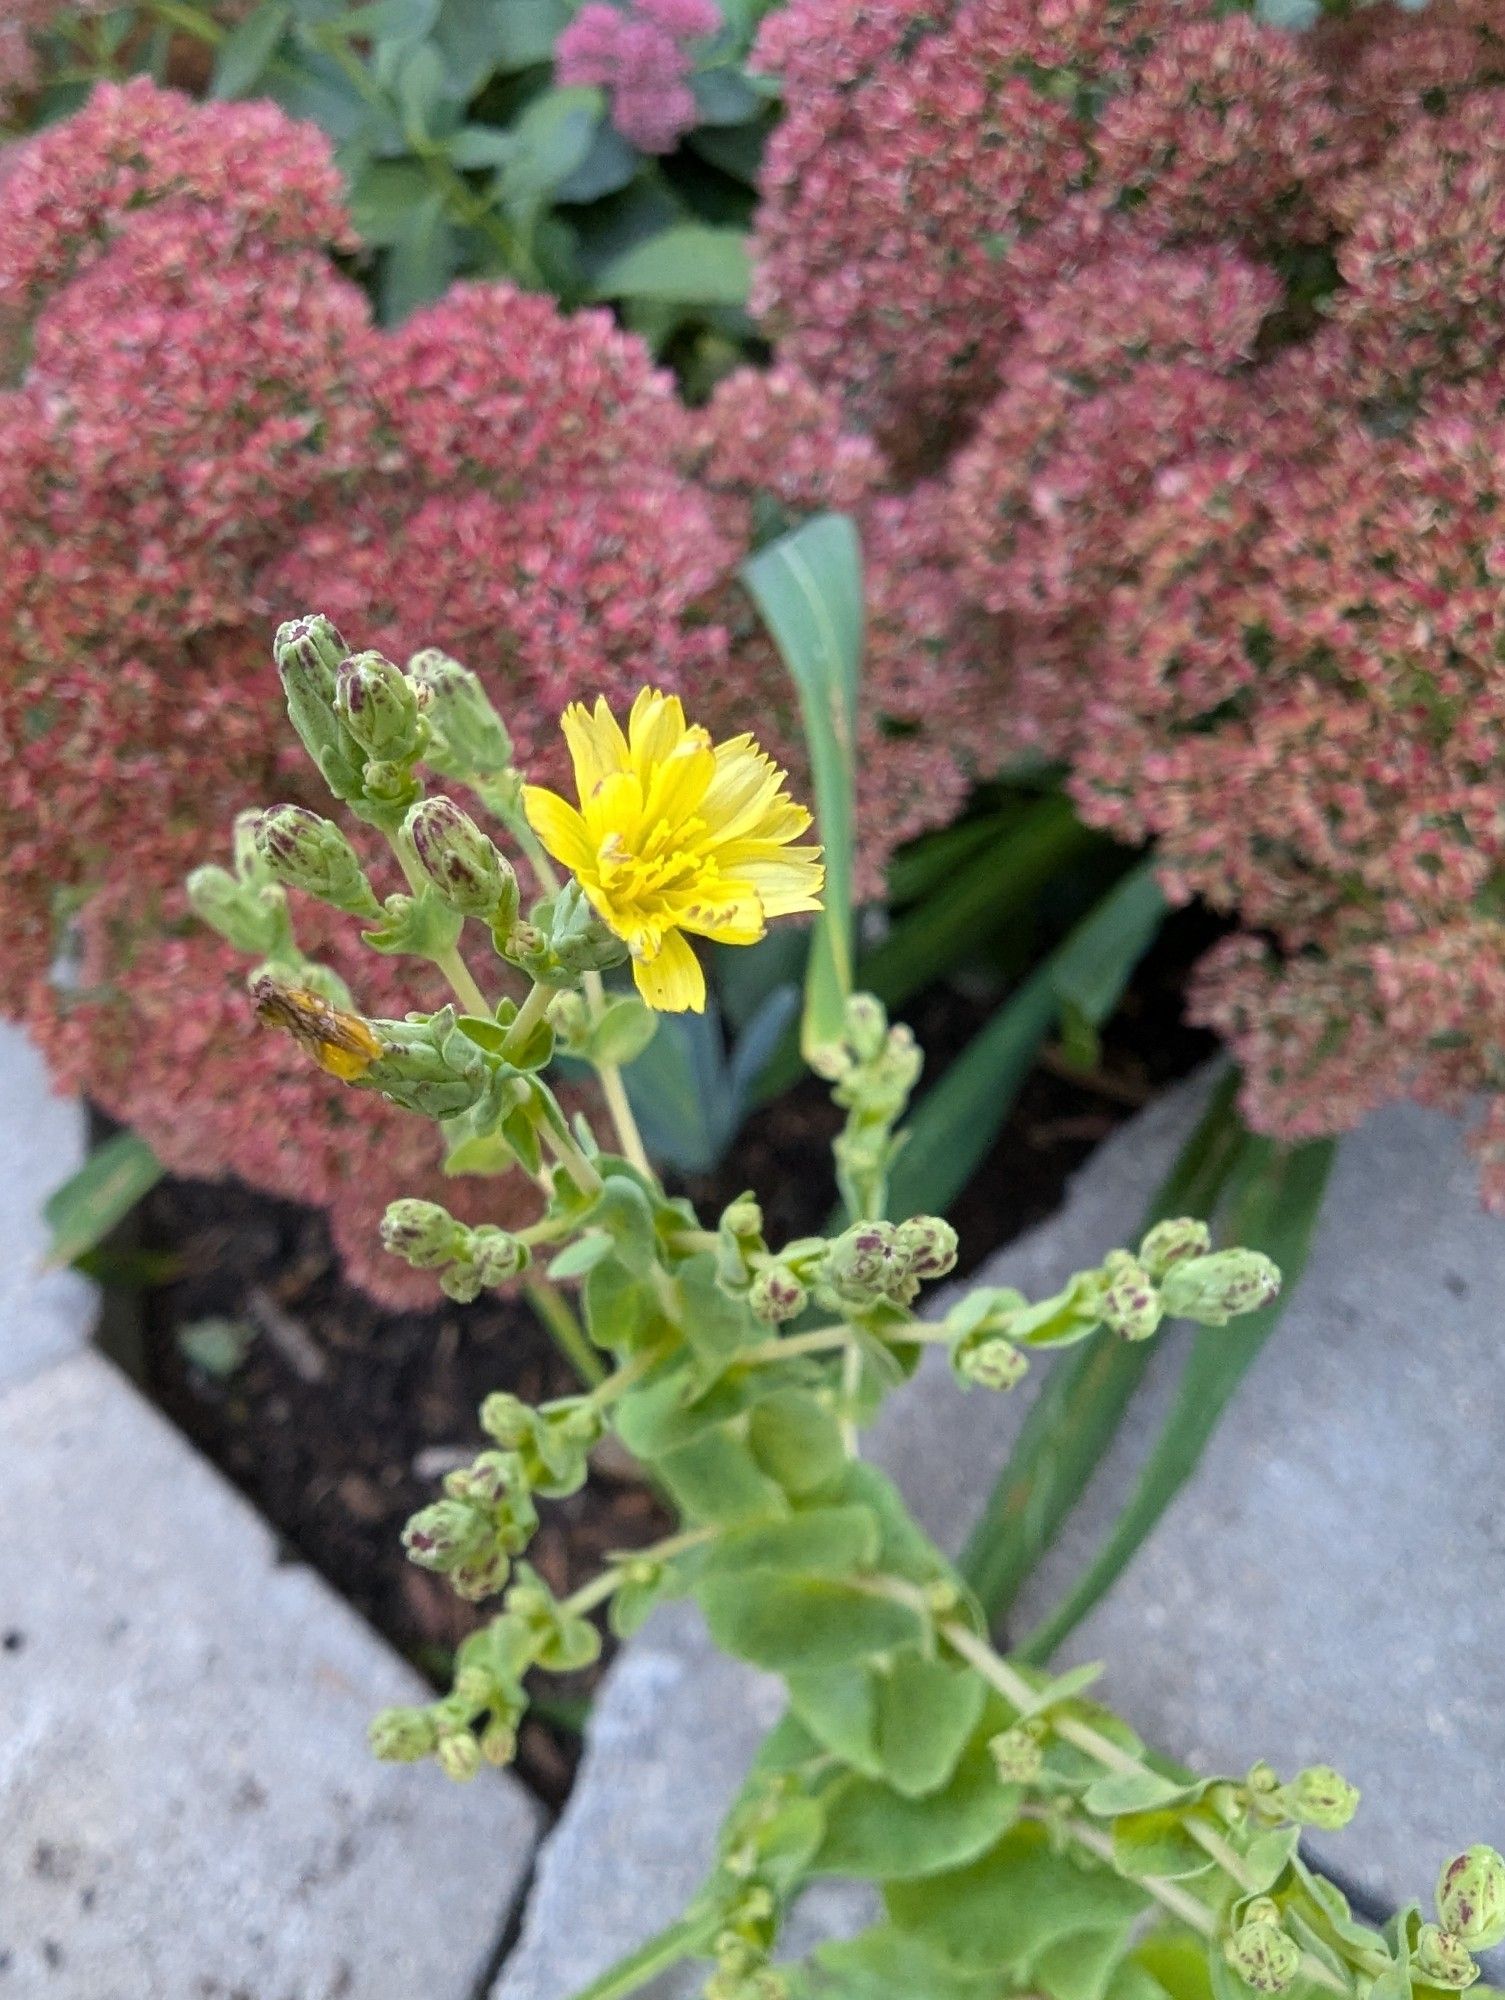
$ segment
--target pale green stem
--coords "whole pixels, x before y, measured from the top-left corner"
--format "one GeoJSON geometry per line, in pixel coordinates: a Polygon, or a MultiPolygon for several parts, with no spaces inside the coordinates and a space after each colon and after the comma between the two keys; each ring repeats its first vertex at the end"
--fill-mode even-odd
{"type": "MultiPolygon", "coordinates": [[[[593,1065],[625,1157],[643,1176],[652,1178],[653,1172],[622,1077],[620,1065],[598,1061],[593,1065]]],[[[583,977],[583,984],[594,1018],[599,1019],[604,1005],[605,987],[599,972],[586,972],[583,977]]]]}
{"type": "MultiPolygon", "coordinates": [[[[847,1324],[816,1328],[803,1333],[768,1340],[742,1351],[737,1360],[743,1364],[773,1363],[796,1356],[846,1348],[852,1344],[852,1330],[847,1324]]],[[[953,1337],[942,1328],[915,1322],[885,1331],[883,1338],[910,1343],[949,1345],[953,1337]]],[[[675,1247],[679,1247],[683,1239],[675,1238],[675,1247]]]]}
{"type": "Polygon", "coordinates": [[[860,1455],[859,1442],[860,1430],[857,1418],[857,1400],[861,1382],[861,1349],[854,1339],[846,1346],[842,1359],[841,1410],[839,1428],[844,1451],[848,1460],[856,1460],[860,1455]]]}
{"type": "Polygon", "coordinates": [[[523,1280],[523,1289],[534,1311],[562,1353],[586,1386],[594,1392],[604,1386],[608,1379],[605,1365],[589,1342],[577,1318],[564,1296],[550,1280],[541,1276],[529,1276],[523,1280]]]}
{"type": "Polygon", "coordinates": [[[610,1559],[614,1565],[561,1602],[560,1610],[568,1615],[583,1615],[607,1600],[626,1582],[626,1565],[636,1562],[662,1563],[714,1539],[721,1531],[718,1527],[709,1526],[686,1531],[642,1549],[613,1553],[610,1559]]]}
{"type": "MultiPolygon", "coordinates": [[[[960,1621],[947,1620],[938,1627],[941,1636],[1017,1709],[1028,1708],[1036,1694],[1028,1680],[960,1621]]],[[[1148,1766],[1089,1724],[1069,1715],[1052,1715],[1051,1730],[1112,1771],[1127,1775],[1152,1775],[1148,1766]]],[[[1259,1887],[1243,1859],[1221,1835],[1193,1818],[1183,1822],[1187,1832],[1239,1887],[1249,1894],[1259,1887]]],[[[1308,1952],[1302,1954],[1302,1975],[1329,1990],[1347,1993],[1351,1988],[1308,1952]]],[[[1169,1908],[1175,1907],[1162,1891],[1173,1890],[1175,1885],[1131,1875],[1169,1908]]],[[[1112,1839],[1095,1833],[1085,1844],[1112,1862],[1112,1839]]],[[[1205,1917],[1205,1907],[1197,1904],[1205,1917]]]]}
{"type": "MultiPolygon", "coordinates": [[[[487,1019],[494,1019],[494,1011],[456,947],[435,957],[432,961],[446,978],[467,1013],[487,1019]]],[[[389,845],[414,896],[422,896],[432,887],[413,857],[407,853],[400,833],[388,833],[389,845]]]]}
{"type": "Polygon", "coordinates": [[[599,1172],[571,1136],[559,1133],[551,1124],[542,1123],[539,1128],[544,1141],[572,1178],[581,1192],[589,1196],[599,1195],[604,1185],[599,1172]]]}
{"type": "Polygon", "coordinates": [[[535,981],[507,1032],[501,1051],[504,1060],[509,1060],[514,1051],[521,1051],[533,1030],[545,1015],[556,990],[543,982],[535,981]]]}

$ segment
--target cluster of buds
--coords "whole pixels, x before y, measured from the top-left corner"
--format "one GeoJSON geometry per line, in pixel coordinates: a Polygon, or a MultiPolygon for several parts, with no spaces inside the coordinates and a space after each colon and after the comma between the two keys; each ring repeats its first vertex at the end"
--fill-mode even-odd
{"type": "Polygon", "coordinates": [[[600,1636],[589,1622],[559,1602],[532,1568],[519,1564],[516,1580],[507,1592],[502,1613],[464,1641],[458,1650],[451,1692],[429,1706],[386,1709],[372,1720],[369,1742],[377,1756],[389,1761],[413,1762],[432,1755],[448,1777],[461,1782],[474,1777],[484,1764],[502,1766],[515,1755],[518,1728],[527,1706],[523,1677],[535,1666],[559,1673],[590,1664],[599,1653],[600,1636]]]}
{"type": "Polygon", "coordinates": [[[233,827],[232,870],[211,863],[198,867],[187,877],[186,888],[193,913],[237,950],[271,965],[302,969],[305,963],[296,943],[284,888],[266,859],[260,834],[263,813],[253,810],[238,814],[233,827]]]}
{"type": "Polygon", "coordinates": [[[1271,1825],[1291,1823],[1324,1831],[1337,1831],[1349,1825],[1361,1799],[1358,1790],[1331,1766],[1317,1765],[1303,1769],[1290,1781],[1282,1783],[1269,1765],[1261,1762],[1252,1767],[1242,1789],[1242,1802],[1255,1819],[1271,1825]]]}
{"type": "Polygon", "coordinates": [[[1437,1921],[1419,1926],[1414,1951],[1414,1962],[1421,1975],[1433,1984],[1460,1990],[1477,1981],[1480,1970],[1472,1954],[1490,1950],[1505,1941],[1505,1860],[1495,1848],[1478,1843],[1452,1858],[1440,1872],[1435,1894],[1437,1921]]]}
{"type": "Polygon", "coordinates": [[[1282,1925],[1280,1907],[1271,1897],[1257,1895],[1244,1905],[1241,1921],[1224,1943],[1224,1958],[1241,1982],[1255,1992],[1266,1994],[1283,1994],[1294,1984],[1301,1965],[1301,1947],[1282,1925]]]}
{"type": "Polygon", "coordinates": [[[274,652],[295,729],[331,792],[359,817],[393,831],[420,794],[413,768],[428,747],[429,733],[423,714],[425,699],[422,687],[374,650],[352,654],[331,621],[321,616],[306,616],[282,624],[275,638],[274,652]]]}
{"type": "Polygon", "coordinates": [[[958,1244],[954,1228],[940,1217],[922,1216],[897,1224],[882,1220],[858,1221],[833,1239],[815,1237],[796,1239],[774,1255],[761,1255],[761,1220],[756,1232],[747,1227],[757,1206],[747,1197],[727,1212],[721,1231],[723,1270],[731,1275],[730,1289],[745,1294],[754,1317],[764,1324],[779,1324],[797,1317],[811,1301],[852,1320],[908,1313],[924,1282],[945,1276],[956,1264],[958,1244]],[[750,1278],[740,1286],[741,1273],[749,1271],[750,1278]]]}
{"type": "Polygon", "coordinates": [[[521,1456],[500,1449],[481,1452],[469,1465],[448,1473],[444,1481],[444,1498],[418,1511],[407,1523],[401,1540],[408,1557],[416,1565],[447,1576],[457,1595],[471,1603],[492,1596],[505,1587],[513,1558],[526,1548],[536,1530],[538,1517],[521,1456]]]}
{"type": "Polygon", "coordinates": [[[548,1498],[563,1498],[579,1490],[586,1480],[588,1454],[603,1434],[604,1420],[599,1405],[587,1396],[560,1399],[535,1408],[514,1395],[498,1391],[487,1398],[480,1412],[482,1427],[501,1449],[514,1455],[531,1490],[548,1498]]]}
{"type": "Polygon", "coordinates": [[[493,1225],[468,1226],[455,1219],[438,1203],[409,1198],[390,1203],[380,1228],[383,1247],[416,1269],[439,1271],[441,1288],[448,1297],[465,1304],[475,1299],[482,1291],[506,1284],[529,1266],[530,1250],[516,1235],[493,1225]]]}
{"type": "Polygon", "coordinates": [[[910,1028],[901,1024],[890,1026],[884,1005],[872,994],[858,993],[846,1000],[842,1039],[812,1052],[811,1067],[833,1084],[832,1100],[848,1114],[845,1127],[833,1143],[838,1183],[851,1214],[880,1215],[885,1205],[887,1174],[898,1145],[893,1133],[921,1073],[923,1058],[910,1028]]]}
{"type": "Polygon", "coordinates": [[[1028,1369],[1027,1351],[1071,1345],[1103,1328],[1131,1343],[1150,1338],[1166,1320],[1180,1318],[1216,1327],[1267,1305],[1279,1292],[1279,1270],[1263,1253],[1235,1247],[1214,1252],[1205,1223],[1175,1218],[1156,1225],[1145,1235],[1136,1253],[1114,1249],[1096,1269],[1075,1274],[1055,1296],[1033,1303],[1011,1288],[977,1287],[953,1307],[944,1320],[954,1369],[962,1382],[1002,1391],[1016,1386],[1028,1369]]]}

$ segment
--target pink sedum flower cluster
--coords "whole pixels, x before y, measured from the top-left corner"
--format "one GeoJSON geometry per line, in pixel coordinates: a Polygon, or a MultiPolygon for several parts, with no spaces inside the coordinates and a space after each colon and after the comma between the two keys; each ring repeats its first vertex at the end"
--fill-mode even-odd
{"type": "Polygon", "coordinates": [[[561,35],[556,46],[556,76],[563,86],[599,86],[608,93],[611,121],[618,134],[647,153],[670,153],[699,120],[696,100],[690,81],[694,68],[693,44],[713,35],[722,25],[722,15],[713,0],[629,0],[621,7],[609,0],[587,0],[561,35]]]}
{"type": "MultiPolygon", "coordinates": [[[[174,1171],[243,1180],[329,1207],[351,1272],[390,1301],[431,1298],[430,1281],[380,1253],[374,1224],[393,1195],[440,1187],[435,1136],[422,1121],[342,1089],[250,1019],[243,963],[188,914],[182,879],[222,847],[234,812],[279,796],[328,807],[283,728],[269,638],[287,613],[312,606],[401,659],[421,645],[443,645],[484,675],[533,776],[560,781],[557,717],[569,701],[601,693],[621,707],[644,681],[689,694],[719,736],[748,727],[795,762],[799,737],[786,679],[733,578],[764,506],[790,519],[826,505],[866,510],[878,599],[864,810],[870,886],[895,842],[954,811],[972,775],[949,735],[953,688],[982,685],[954,638],[968,614],[948,586],[908,588],[912,535],[935,539],[935,498],[898,495],[877,447],[843,431],[836,400],[789,370],[736,378],[704,413],[688,413],[644,346],[601,313],[566,314],[505,284],[467,285],[387,332],[330,255],[356,247],[327,142],[266,104],[204,107],[141,82],[99,90],[83,112],[26,146],[0,193],[0,501],[9,541],[0,577],[0,725],[12,752],[0,777],[0,1006],[41,1041],[60,1080],[143,1132],[174,1171]]],[[[445,995],[355,945],[355,923],[309,904],[299,910],[300,939],[377,1014],[445,995]]],[[[448,1205],[506,1202],[506,1184],[442,1183],[448,1205]]],[[[379,889],[401,887],[372,855],[379,889]]]]}
{"type": "Polygon", "coordinates": [[[1172,893],[1206,897],[1242,926],[1201,969],[1192,1008],[1226,1035],[1245,1067],[1245,1108],[1259,1129],[1293,1138],[1336,1131],[1400,1094],[1451,1105],[1493,1092],[1477,1135],[1487,1200],[1505,1211],[1505,501],[1505,31],[1493,0],[1436,0],[1420,15],[1382,4],[1300,38],[1206,4],[1116,6],[1109,0],[797,0],[765,25],[759,60],[783,78],[787,114],[771,148],[757,228],[757,300],[786,358],[877,440],[900,482],[867,506],[894,510],[904,605],[926,602],[950,659],[976,662],[971,681],[950,691],[979,754],[1043,753],[1067,761],[1085,815],[1128,839],[1152,839],[1172,893]]]}

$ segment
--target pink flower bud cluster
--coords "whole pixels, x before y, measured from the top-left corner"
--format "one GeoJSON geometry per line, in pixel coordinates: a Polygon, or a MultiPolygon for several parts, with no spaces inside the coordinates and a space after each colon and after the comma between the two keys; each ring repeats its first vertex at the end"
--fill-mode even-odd
{"type": "Polygon", "coordinates": [[[556,43],[556,76],[563,86],[599,86],[608,92],[611,120],[618,134],[647,153],[670,153],[699,120],[696,100],[690,81],[694,68],[693,45],[716,33],[723,19],[713,0],[628,0],[620,7],[609,0],[587,0],[556,43]]]}
{"type": "Polygon", "coordinates": [[[1293,1137],[1341,1130],[1378,1102],[1405,1094],[1444,1104],[1496,1092],[1478,1135],[1487,1199],[1505,1208],[1505,528],[1505,25],[1493,0],[1436,0],[1420,14],[1381,4],[1301,38],[1203,4],[1121,9],[1101,0],[964,0],[960,6],[797,0],[764,28],[759,60],[783,77],[787,115],[771,147],[757,229],[757,298],[785,358],[877,436],[911,491],[864,501],[865,519],[900,523],[898,631],[922,599],[964,684],[947,687],[976,755],[1028,749],[1068,760],[1083,811],[1127,839],[1152,839],[1172,893],[1203,896],[1243,925],[1198,975],[1193,1011],[1226,1035],[1246,1068],[1246,1108],[1260,1129],[1293,1137]]]}

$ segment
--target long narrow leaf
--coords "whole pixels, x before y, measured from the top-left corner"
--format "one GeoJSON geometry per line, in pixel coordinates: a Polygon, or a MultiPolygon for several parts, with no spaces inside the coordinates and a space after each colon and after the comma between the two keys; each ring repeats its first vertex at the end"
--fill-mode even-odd
{"type": "MultiPolygon", "coordinates": [[[[962,1570],[993,1622],[1007,1615],[1023,1583],[1082,1494],[1116,1432],[1148,1362],[1147,1345],[1096,1340],[1070,1351],[1052,1370],[1027,1416],[1008,1460],[990,1492],[961,1557],[962,1570]]],[[[1177,1214],[1211,1212],[1236,1165],[1247,1139],[1236,1111],[1237,1074],[1231,1070],[1218,1085],[1199,1123],[1149,1205],[1143,1226],[1177,1214]]]]}
{"type": "Polygon", "coordinates": [[[64,1266],[94,1250],[163,1177],[165,1171],[146,1142],[128,1130],[112,1137],[90,1155],[82,1167],[52,1193],[42,1210],[51,1235],[45,1261],[47,1269],[64,1266]]]}
{"type": "Polygon", "coordinates": [[[855,527],[845,516],[827,515],[811,520],[748,558],[739,573],[795,682],[811,758],[818,822],[826,860],[825,912],[815,933],[807,976],[801,1043],[805,1055],[840,1038],[845,1001],[852,989],[854,804],[854,744],[863,628],[861,554],[855,527]]]}
{"type": "Polygon", "coordinates": [[[1083,827],[1066,799],[1055,795],[1032,803],[1016,823],[996,835],[985,848],[960,861],[946,881],[935,884],[914,907],[896,922],[886,938],[860,959],[858,978],[862,988],[896,1007],[1001,930],[1033,904],[1061,868],[1102,841],[1083,827]]]}
{"type": "Polygon", "coordinates": [[[1225,1328],[1205,1328],[1192,1344],[1183,1367],[1175,1401],[1129,1499],[1099,1551],[1057,1608],[1022,1644],[1019,1657],[1038,1662],[1047,1659],[1117,1579],[1196,1468],[1233,1395],[1280,1320],[1308,1259],[1337,1145],[1331,1139],[1278,1148],[1267,1141],[1250,1140],[1228,1216],[1228,1233],[1243,1246],[1265,1250],[1282,1267],[1283,1291],[1269,1306],[1225,1328]]]}
{"type": "Polygon", "coordinates": [[[892,1213],[943,1212],[987,1155],[1033,1065],[1040,1048],[1068,1005],[1094,1028],[1107,1017],[1158,928],[1166,907],[1147,863],[1133,869],[1094,908],[994,1016],[925,1096],[905,1128],[905,1142],[891,1173],[889,1201],[892,1213]]]}

